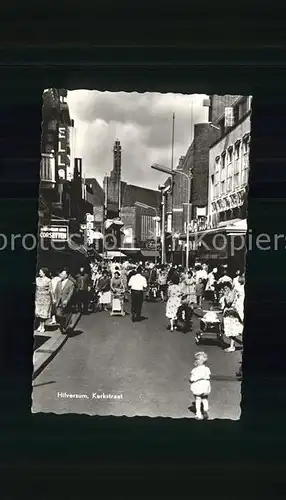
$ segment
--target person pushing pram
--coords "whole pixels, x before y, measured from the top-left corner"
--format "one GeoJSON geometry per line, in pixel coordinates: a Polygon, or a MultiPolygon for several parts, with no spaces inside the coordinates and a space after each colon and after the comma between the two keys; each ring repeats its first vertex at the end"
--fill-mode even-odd
{"type": "Polygon", "coordinates": [[[123,279],[121,277],[119,271],[116,271],[111,281],[111,304],[112,306],[111,315],[115,315],[116,314],[124,316],[125,314],[124,307],[124,303],[125,291],[126,291],[123,279]]]}

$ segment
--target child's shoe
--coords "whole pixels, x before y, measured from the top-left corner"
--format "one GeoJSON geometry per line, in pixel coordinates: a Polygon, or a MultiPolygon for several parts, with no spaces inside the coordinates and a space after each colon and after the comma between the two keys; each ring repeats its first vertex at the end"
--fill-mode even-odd
{"type": "Polygon", "coordinates": [[[198,414],[200,415],[196,415],[196,419],[199,420],[203,420],[204,418],[202,414],[198,414]]]}

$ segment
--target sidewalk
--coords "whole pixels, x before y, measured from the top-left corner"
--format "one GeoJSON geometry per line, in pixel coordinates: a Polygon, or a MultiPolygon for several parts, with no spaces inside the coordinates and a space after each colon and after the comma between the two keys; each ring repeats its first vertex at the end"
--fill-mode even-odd
{"type": "MultiPolygon", "coordinates": [[[[54,357],[68,339],[68,335],[62,334],[57,326],[53,327],[47,324],[47,329],[44,333],[34,332],[34,344],[36,348],[33,355],[33,364],[34,368],[32,378],[33,381],[42,371],[54,357]]],[[[70,324],[70,329],[73,330],[78,322],[80,318],[80,313],[76,313],[78,314],[73,314],[70,324]]]]}

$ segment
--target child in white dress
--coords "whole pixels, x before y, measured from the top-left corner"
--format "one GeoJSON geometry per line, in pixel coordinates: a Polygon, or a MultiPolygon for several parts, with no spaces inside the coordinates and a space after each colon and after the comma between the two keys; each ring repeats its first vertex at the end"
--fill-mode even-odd
{"type": "Polygon", "coordinates": [[[211,372],[209,368],[206,364],[208,357],[205,352],[199,352],[195,354],[195,367],[192,369],[189,381],[190,381],[190,387],[191,391],[195,397],[196,417],[198,420],[207,419],[209,406],[208,397],[211,391],[211,387],[210,380],[211,372]],[[202,411],[202,405],[203,407],[203,414],[202,411]]]}

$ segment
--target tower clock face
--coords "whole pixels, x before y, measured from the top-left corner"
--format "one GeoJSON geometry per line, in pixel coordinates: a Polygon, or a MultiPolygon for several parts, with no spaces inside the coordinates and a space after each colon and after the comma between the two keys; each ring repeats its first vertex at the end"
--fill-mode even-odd
{"type": "Polygon", "coordinates": [[[65,179],[65,170],[63,169],[59,169],[58,174],[59,178],[61,179],[65,179]]]}

